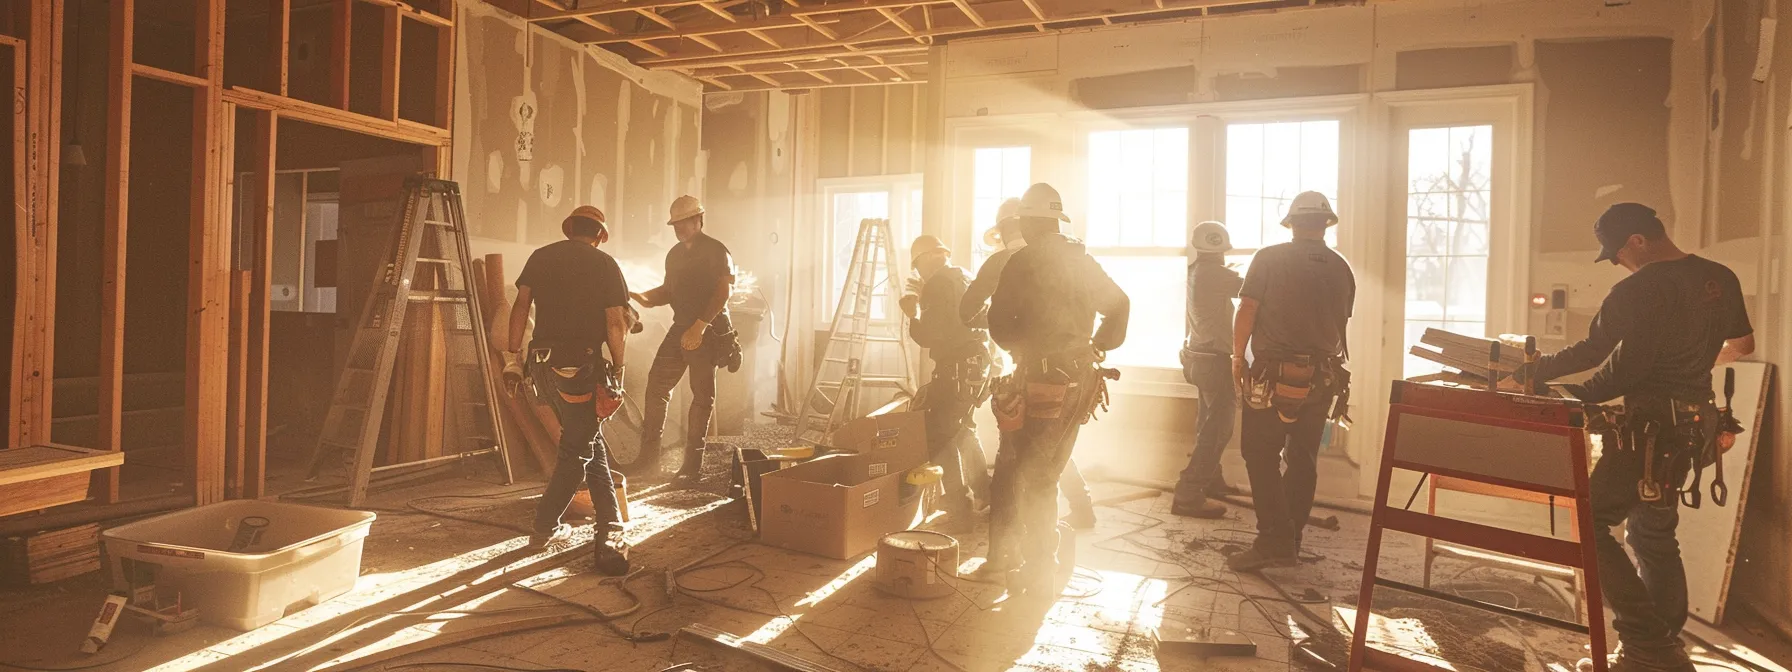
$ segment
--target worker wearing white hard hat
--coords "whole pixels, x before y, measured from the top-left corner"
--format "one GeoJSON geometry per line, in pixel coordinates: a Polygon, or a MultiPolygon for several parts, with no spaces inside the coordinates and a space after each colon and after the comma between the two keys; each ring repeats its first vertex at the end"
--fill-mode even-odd
{"type": "Polygon", "coordinates": [[[1266,247],[1255,254],[1239,292],[1240,302],[1234,322],[1232,350],[1233,379],[1244,398],[1240,442],[1256,507],[1258,535],[1251,548],[1227,558],[1233,571],[1252,572],[1268,567],[1294,567],[1315,493],[1320,442],[1328,421],[1341,416],[1348,404],[1348,372],[1343,365],[1348,355],[1345,335],[1355,296],[1355,278],[1348,262],[1325,243],[1326,230],[1339,222],[1326,196],[1311,190],[1295,196],[1281,225],[1291,229],[1293,241],[1266,247]]]}
{"type": "Polygon", "coordinates": [[[1237,419],[1237,394],[1230,375],[1234,302],[1243,281],[1237,272],[1225,265],[1225,254],[1232,249],[1229,232],[1220,221],[1204,221],[1193,227],[1190,237],[1186,295],[1186,340],[1179,354],[1186,382],[1198,388],[1198,412],[1195,428],[1195,443],[1189,462],[1178,478],[1171,512],[1175,515],[1200,518],[1221,518],[1228,510],[1218,499],[1229,492],[1221,471],[1221,454],[1231,439],[1237,419]]]}
{"type": "Polygon", "coordinates": [[[732,327],[727,305],[734,277],[734,266],[727,246],[703,232],[706,210],[695,196],[683,195],[672,203],[667,224],[673,228],[679,242],[666,254],[664,282],[658,287],[632,296],[644,307],[672,306],[674,324],[659,347],[649,371],[641,440],[640,463],[657,466],[665,417],[672,391],[688,371],[692,396],[687,423],[687,438],[683,464],[677,475],[680,480],[696,480],[701,474],[701,461],[712,416],[716,385],[716,369],[722,365],[737,371],[741,356],[738,338],[732,327]]]}
{"type": "Polygon", "coordinates": [[[1013,475],[1003,496],[1012,498],[1015,515],[1011,532],[1021,563],[1007,585],[1012,596],[1056,600],[1053,579],[1063,571],[1056,554],[1065,533],[1056,519],[1058,484],[1071,456],[1078,428],[1091,417],[1106,385],[1099,361],[1124,341],[1130,306],[1127,296],[1078,241],[1059,232],[1061,223],[1070,221],[1057,190],[1042,182],[1027,189],[1016,215],[1027,246],[1009,257],[991,300],[987,318],[992,339],[1013,356],[1017,370],[995,391],[994,411],[1003,431],[1003,452],[1013,453],[1011,468],[998,455],[998,474],[1007,466],[1013,475]]]}

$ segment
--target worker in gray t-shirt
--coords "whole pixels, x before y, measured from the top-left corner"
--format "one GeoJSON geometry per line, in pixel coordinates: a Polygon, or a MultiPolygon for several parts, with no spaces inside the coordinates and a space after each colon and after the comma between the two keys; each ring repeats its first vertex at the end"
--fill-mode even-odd
{"type": "Polygon", "coordinates": [[[1225,255],[1231,248],[1229,232],[1221,222],[1207,221],[1197,224],[1191,234],[1186,308],[1187,338],[1180,354],[1185,380],[1198,389],[1198,408],[1195,443],[1189,462],[1179,477],[1171,510],[1173,515],[1201,518],[1222,518],[1228,509],[1217,499],[1227,491],[1220,468],[1221,454],[1232,438],[1237,418],[1237,391],[1228,372],[1233,340],[1234,301],[1243,283],[1239,273],[1226,265],[1225,255]]]}
{"type": "Polygon", "coordinates": [[[1234,323],[1233,374],[1246,403],[1241,422],[1241,453],[1245,460],[1257,517],[1258,536],[1252,548],[1228,558],[1228,565],[1236,571],[1255,571],[1266,567],[1295,566],[1301,537],[1316,493],[1318,447],[1336,398],[1348,388],[1348,374],[1342,366],[1348,352],[1344,336],[1354,300],[1355,284],[1350,265],[1324,242],[1326,230],[1338,221],[1326,197],[1316,191],[1297,195],[1281,225],[1292,229],[1293,241],[1264,248],[1254,256],[1239,295],[1241,300],[1234,323]]]}

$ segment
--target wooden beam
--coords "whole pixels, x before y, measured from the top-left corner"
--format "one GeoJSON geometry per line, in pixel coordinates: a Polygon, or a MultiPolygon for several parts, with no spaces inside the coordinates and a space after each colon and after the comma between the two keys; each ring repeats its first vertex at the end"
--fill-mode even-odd
{"type": "MultiPolygon", "coordinates": [[[[921,37],[934,38],[1004,29],[1034,27],[1042,21],[1034,19],[1014,19],[988,22],[986,26],[965,25],[938,27],[931,30],[895,34],[859,35],[822,43],[813,43],[800,47],[781,50],[770,49],[744,50],[721,56],[710,55],[692,56],[682,54],[636,61],[638,65],[652,69],[699,67],[716,65],[776,62],[798,56],[828,56],[857,48],[869,50],[871,45],[921,37]]],[[[1086,11],[1053,16],[1048,20],[1058,22],[1124,18],[1213,7],[1256,4],[1263,0],[1166,0],[1164,9],[1150,6],[1144,8],[1086,11]]],[[[659,33],[638,33],[628,37],[635,39],[741,32],[749,28],[786,27],[796,22],[786,17],[782,26],[771,26],[764,22],[754,26],[744,22],[735,26],[713,24],[691,25],[675,34],[659,33]]],[[[829,8],[854,6],[859,3],[825,5],[829,8]]],[[[889,0],[860,0],[866,3],[887,3],[889,0]]],[[[600,44],[615,41],[607,38],[594,43],[600,44]]]]}
{"type": "Polygon", "coordinates": [[[290,66],[289,62],[291,23],[290,18],[291,0],[269,0],[269,32],[268,36],[270,77],[273,92],[283,96],[289,93],[290,66]]]}
{"type": "MultiPolygon", "coordinates": [[[[918,6],[951,4],[952,0],[849,0],[769,17],[748,21],[727,22],[723,21],[690,22],[679,28],[659,31],[645,31],[614,36],[590,42],[594,44],[615,43],[638,39],[658,39],[687,37],[694,34],[709,35],[745,32],[749,30],[767,30],[785,28],[808,28],[817,23],[813,17],[819,16],[872,10],[895,9],[905,9],[918,6]]],[[[1231,0],[1238,3],[1246,0],[1231,0]]],[[[1253,3],[1262,0],[1247,0],[1253,3]]]]}
{"type": "MultiPolygon", "coordinates": [[[[35,228],[15,223],[14,232],[18,263],[15,274],[14,332],[10,335],[10,374],[6,381],[9,410],[5,439],[0,444],[9,449],[32,445],[23,438],[34,416],[32,400],[42,398],[32,378],[24,374],[28,362],[29,318],[34,315],[38,306],[36,299],[43,290],[35,282],[35,256],[27,256],[34,248],[35,228]]],[[[21,205],[31,203],[31,190],[35,185],[26,161],[31,133],[27,121],[36,104],[27,98],[29,50],[22,40],[8,44],[13,71],[13,94],[7,98],[11,108],[7,111],[14,120],[12,127],[12,189],[16,212],[26,212],[25,223],[29,224],[29,214],[21,205]]]]}
{"type": "Polygon", "coordinates": [[[744,55],[738,54],[709,55],[700,57],[685,56],[642,59],[636,63],[651,69],[676,69],[776,63],[851,57],[875,54],[914,54],[926,52],[926,47],[905,41],[901,45],[854,49],[846,46],[824,45],[815,47],[795,48],[775,51],[769,50],[754,51],[744,55]]]}
{"type": "MultiPolygon", "coordinates": [[[[1046,20],[1046,16],[1037,3],[1037,0],[1022,0],[1023,3],[1035,17],[1037,19],[1042,22],[1046,20]]],[[[1163,4],[1162,0],[1158,0],[1156,7],[1163,10],[1163,4]]]]}
{"type": "Polygon", "coordinates": [[[210,85],[210,81],[206,78],[177,72],[138,63],[131,65],[132,74],[189,88],[203,88],[210,85]]]}
{"type": "Polygon", "coordinates": [[[397,0],[359,0],[359,1],[378,6],[396,9],[405,17],[430,25],[442,28],[453,28],[453,18],[445,17],[418,9],[404,2],[397,0]]]}
{"type": "Polygon", "coordinates": [[[248,381],[246,387],[246,442],[244,458],[242,497],[259,498],[265,494],[266,468],[270,302],[276,157],[277,113],[257,110],[250,139],[254,172],[248,195],[253,206],[244,228],[254,236],[250,262],[251,274],[248,307],[249,318],[247,339],[248,381]]]}
{"type": "Polygon", "coordinates": [[[840,59],[831,59],[808,62],[803,64],[783,63],[757,65],[750,68],[743,66],[728,66],[727,71],[715,72],[696,69],[688,71],[693,77],[723,77],[756,72],[771,74],[794,72],[835,72],[845,70],[853,70],[862,71],[868,68],[876,68],[888,65],[905,66],[925,66],[928,62],[924,56],[919,58],[905,55],[891,58],[884,58],[871,64],[849,64],[840,59]]]}
{"type": "Polygon", "coordinates": [[[696,6],[711,5],[715,0],[619,0],[577,9],[556,9],[528,17],[528,21],[535,22],[571,19],[583,16],[591,16],[616,13],[625,13],[643,10],[669,9],[696,6]]]}
{"type": "Polygon", "coordinates": [[[840,39],[840,35],[836,32],[811,18],[806,15],[795,15],[798,22],[811,28],[830,40],[836,40],[840,39]]]}
{"type": "Polygon", "coordinates": [[[636,13],[641,16],[661,25],[670,30],[678,30],[678,25],[670,20],[654,11],[647,9],[637,9],[636,13]]]}
{"type": "Polygon", "coordinates": [[[403,19],[396,7],[386,7],[381,12],[382,27],[380,83],[380,92],[378,106],[379,116],[396,121],[400,99],[402,23],[403,19]]]}
{"type": "Polygon", "coordinates": [[[443,146],[448,144],[451,135],[447,129],[434,127],[402,118],[396,122],[241,87],[233,87],[223,93],[225,100],[252,109],[278,111],[283,119],[307,122],[398,141],[424,145],[443,146]]]}
{"type": "Polygon", "coordinates": [[[18,11],[28,25],[26,57],[15,62],[28,79],[23,91],[15,91],[15,105],[22,97],[27,106],[24,115],[14,114],[18,125],[29,128],[24,142],[16,146],[15,152],[23,156],[26,170],[21,173],[28,187],[15,209],[25,220],[16,226],[18,283],[15,291],[14,390],[14,431],[9,433],[9,445],[16,446],[41,444],[50,441],[53,381],[58,205],[60,156],[62,37],[64,3],[45,0],[34,0],[18,11]]]}
{"type": "Polygon", "coordinates": [[[712,40],[701,36],[692,36],[690,39],[718,53],[725,51],[721,46],[712,40]]]}
{"type": "MultiPolygon", "coordinates": [[[[452,129],[455,84],[456,52],[456,29],[438,29],[437,34],[435,109],[434,122],[443,129],[452,129]]],[[[447,173],[439,173],[445,180],[447,173]]]]}
{"type": "Polygon", "coordinates": [[[194,90],[191,217],[189,236],[188,310],[185,417],[187,455],[197,506],[221,501],[224,496],[228,334],[229,220],[215,196],[222,187],[227,158],[224,154],[223,50],[224,46],[224,0],[195,0],[195,72],[203,73],[212,85],[194,90]]]}
{"type": "MultiPolygon", "coordinates": [[[[122,401],[124,374],[123,355],[125,332],[129,186],[133,81],[131,63],[134,52],[134,0],[115,0],[111,7],[108,65],[108,135],[101,276],[100,336],[98,366],[98,435],[95,447],[102,450],[122,452],[122,401]]],[[[100,503],[109,504],[119,501],[119,469],[109,468],[101,472],[97,483],[100,503]]]]}
{"type": "Polygon", "coordinates": [[[783,49],[783,45],[771,37],[761,30],[747,30],[747,34],[765,43],[770,46],[783,49]]]}
{"type": "Polygon", "coordinates": [[[669,52],[650,43],[643,40],[632,40],[627,43],[660,57],[665,57],[669,56],[669,52]]]}
{"type": "MultiPolygon", "coordinates": [[[[807,83],[795,85],[772,86],[768,85],[758,86],[735,86],[728,90],[736,92],[789,90],[803,90],[825,88],[843,88],[869,86],[889,86],[893,83],[877,79],[869,81],[855,82],[838,82],[830,84],[819,84],[807,83]]],[[[925,80],[917,80],[912,82],[908,81],[903,82],[899,84],[925,83],[925,80]]]]}
{"type": "Polygon", "coordinates": [[[331,41],[329,45],[328,62],[330,77],[330,88],[325,99],[329,104],[340,109],[348,109],[350,85],[349,69],[352,31],[352,7],[355,0],[334,0],[332,8],[331,41]]]}
{"type": "Polygon", "coordinates": [[[699,6],[718,16],[718,17],[731,23],[738,22],[738,17],[716,5],[712,2],[702,2],[699,6]]]}
{"type": "Polygon", "coordinates": [[[756,79],[772,86],[783,87],[784,85],[775,79],[761,73],[748,73],[748,75],[756,79]]]}
{"type": "Polygon", "coordinates": [[[969,19],[976,25],[982,27],[988,25],[983,17],[970,6],[968,0],[954,0],[953,4],[969,19]]]}
{"type": "Polygon", "coordinates": [[[898,12],[887,8],[879,8],[876,11],[892,24],[904,32],[912,36],[917,34],[913,26],[901,18],[898,12]]]}

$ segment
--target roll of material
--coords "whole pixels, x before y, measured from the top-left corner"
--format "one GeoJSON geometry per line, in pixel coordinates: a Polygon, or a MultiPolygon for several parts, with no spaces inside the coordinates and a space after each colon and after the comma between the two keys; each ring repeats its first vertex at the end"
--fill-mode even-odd
{"type": "Polygon", "coordinates": [[[881,539],[877,553],[875,584],[881,591],[893,596],[911,599],[929,599],[943,597],[956,592],[959,545],[953,537],[942,533],[923,530],[909,530],[888,534],[881,539]]]}

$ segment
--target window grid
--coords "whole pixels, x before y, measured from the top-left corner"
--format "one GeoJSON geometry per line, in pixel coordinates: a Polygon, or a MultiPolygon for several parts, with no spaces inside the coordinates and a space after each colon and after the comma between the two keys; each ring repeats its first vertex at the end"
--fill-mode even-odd
{"type": "MultiPolygon", "coordinates": [[[[1417,345],[1428,327],[1476,337],[1485,337],[1487,313],[1487,269],[1490,252],[1491,152],[1492,126],[1478,126],[1414,129],[1409,132],[1408,195],[1405,325],[1407,351],[1417,345]]],[[[1441,365],[1406,354],[1405,375],[1410,376],[1442,371],[1441,365]]]]}
{"type": "MultiPolygon", "coordinates": [[[[1228,124],[1226,128],[1225,218],[1236,252],[1231,255],[1244,273],[1254,250],[1292,240],[1291,231],[1280,225],[1295,195],[1305,191],[1317,191],[1327,196],[1336,212],[1339,208],[1340,121],[1334,119],[1290,122],[1228,124]]],[[[1337,246],[1336,228],[1326,231],[1327,244],[1337,246]]]]}
{"type": "Polygon", "coordinates": [[[984,244],[983,233],[996,223],[995,219],[1001,203],[1007,199],[1020,197],[1030,185],[1031,148],[1027,146],[976,148],[973,155],[972,265],[977,266],[997,249],[984,244]]]}
{"type": "Polygon", "coordinates": [[[1089,136],[1087,157],[1088,187],[1083,229],[1091,253],[1129,296],[1133,304],[1126,343],[1109,355],[1109,362],[1122,365],[1178,368],[1178,356],[1185,330],[1186,261],[1184,254],[1188,217],[1189,129],[1180,127],[1092,132],[1089,136]]]}

